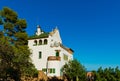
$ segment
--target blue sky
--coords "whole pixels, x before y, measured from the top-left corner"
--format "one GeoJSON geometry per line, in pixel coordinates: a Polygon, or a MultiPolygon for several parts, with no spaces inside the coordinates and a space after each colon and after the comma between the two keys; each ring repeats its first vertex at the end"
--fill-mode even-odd
{"type": "Polygon", "coordinates": [[[29,35],[33,35],[36,30],[36,25],[40,24],[39,25],[43,28],[42,29],[48,32],[50,31],[57,26],[60,31],[62,40],[63,40],[63,44],[67,46],[72,48],[75,52],[74,54],[74,58],[78,59],[87,69],[87,70],[91,70],[96,69],[101,66],[106,67],[113,67],[120,66],[120,60],[119,62],[120,54],[120,4],[119,6],[120,2],[119,0],[0,0],[0,9],[1,9],[5,6],[9,7],[14,10],[18,13],[20,18],[25,18],[27,21],[28,26],[27,31],[29,35]]]}

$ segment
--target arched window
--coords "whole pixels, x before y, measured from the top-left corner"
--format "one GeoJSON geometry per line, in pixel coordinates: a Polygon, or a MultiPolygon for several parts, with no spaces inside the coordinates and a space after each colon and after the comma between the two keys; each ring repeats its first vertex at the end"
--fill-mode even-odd
{"type": "Polygon", "coordinates": [[[44,44],[47,44],[48,42],[46,38],[44,41],[44,44]]]}
{"type": "Polygon", "coordinates": [[[34,40],[34,46],[37,45],[37,40],[34,40]]]}
{"type": "Polygon", "coordinates": [[[39,40],[39,45],[42,45],[42,40],[39,40]]]}

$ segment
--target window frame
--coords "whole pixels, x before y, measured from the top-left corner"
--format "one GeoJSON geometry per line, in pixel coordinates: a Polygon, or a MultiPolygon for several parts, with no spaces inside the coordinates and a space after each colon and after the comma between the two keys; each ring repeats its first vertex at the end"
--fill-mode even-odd
{"type": "Polygon", "coordinates": [[[68,55],[64,54],[63,55],[63,59],[66,61],[68,61],[68,55]]]}
{"type": "Polygon", "coordinates": [[[47,72],[47,68],[42,68],[43,73],[44,72],[47,72]]]}
{"type": "Polygon", "coordinates": [[[34,40],[34,42],[33,46],[36,46],[37,44],[37,40],[34,40]]]}
{"type": "Polygon", "coordinates": [[[39,40],[39,45],[42,45],[42,40],[39,40]]]}
{"type": "Polygon", "coordinates": [[[42,53],[43,52],[39,51],[39,59],[43,58],[42,57],[42,53]]]}
{"type": "Polygon", "coordinates": [[[55,68],[53,68],[53,73],[55,73],[55,68]]]}
{"type": "Polygon", "coordinates": [[[46,39],[44,39],[44,45],[47,45],[48,44],[48,40],[46,39]]]}
{"type": "Polygon", "coordinates": [[[56,57],[59,57],[60,53],[59,55],[59,51],[56,51],[56,57]]]}

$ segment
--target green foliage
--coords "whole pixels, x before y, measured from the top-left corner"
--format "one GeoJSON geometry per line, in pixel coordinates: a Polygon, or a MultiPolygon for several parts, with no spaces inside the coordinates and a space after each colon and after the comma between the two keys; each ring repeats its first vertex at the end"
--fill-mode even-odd
{"type": "Polygon", "coordinates": [[[18,39],[14,41],[15,45],[27,45],[28,36],[26,32],[19,32],[13,35],[18,39]]]}
{"type": "Polygon", "coordinates": [[[13,56],[14,52],[12,48],[14,48],[9,44],[8,39],[7,37],[2,37],[4,36],[0,37],[0,73],[3,73],[1,74],[0,75],[0,77],[4,78],[8,77],[5,75],[13,76],[9,74],[11,74],[11,72],[9,70],[11,69],[12,72],[14,70],[10,68],[12,67],[13,66],[11,62],[12,62],[12,59],[14,55],[13,56]]]}
{"type": "Polygon", "coordinates": [[[26,23],[26,20],[24,19],[19,19],[18,21],[17,19],[16,26],[20,26],[18,28],[20,29],[18,30],[25,29],[27,25],[26,23]]]}
{"type": "Polygon", "coordinates": [[[3,17],[5,22],[13,22],[13,23],[17,21],[18,16],[17,13],[10,9],[11,8],[4,7],[3,10],[2,10],[0,15],[2,16],[0,17],[3,17]]]}
{"type": "Polygon", "coordinates": [[[120,69],[119,71],[118,67],[114,68],[109,67],[109,68],[102,69],[102,67],[100,67],[97,71],[93,71],[94,77],[94,81],[120,81],[120,69]]]}
{"type": "Polygon", "coordinates": [[[0,20],[0,25],[4,24],[3,23],[1,17],[0,20]]]}
{"type": "Polygon", "coordinates": [[[38,35],[30,36],[29,39],[30,39],[43,38],[47,38],[49,35],[49,33],[42,33],[41,35],[37,36],[38,35]]]}
{"type": "Polygon", "coordinates": [[[3,24],[4,30],[4,34],[8,35],[6,36],[11,36],[12,37],[13,36],[14,38],[14,34],[16,34],[18,32],[25,32],[26,25],[27,27],[26,20],[24,19],[19,19],[17,13],[12,10],[12,9],[6,7],[2,9],[0,13],[1,13],[0,16],[0,24],[3,24]]]}
{"type": "Polygon", "coordinates": [[[15,81],[19,81],[20,80],[22,76],[28,76],[32,77],[33,76],[37,76],[37,71],[34,66],[31,62],[30,55],[31,54],[27,45],[28,36],[26,32],[25,33],[25,29],[27,25],[27,24],[25,20],[26,19],[19,19],[17,13],[12,10],[9,8],[6,7],[2,9],[0,13],[0,25],[4,26],[3,27],[3,29],[4,30],[0,31],[0,73],[3,73],[1,74],[0,74],[0,78],[3,78],[5,80],[9,77],[15,80],[15,81]]]}
{"type": "Polygon", "coordinates": [[[67,78],[71,80],[77,79],[75,80],[78,81],[85,81],[86,79],[86,72],[84,66],[83,66],[76,60],[71,60],[73,61],[69,61],[67,64],[66,63],[62,69],[64,73],[64,76],[65,74],[67,78]]]}

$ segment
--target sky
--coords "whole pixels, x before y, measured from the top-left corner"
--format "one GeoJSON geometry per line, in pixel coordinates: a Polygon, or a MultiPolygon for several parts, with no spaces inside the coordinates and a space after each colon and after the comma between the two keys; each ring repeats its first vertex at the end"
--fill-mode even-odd
{"type": "Polygon", "coordinates": [[[27,28],[26,30],[29,35],[33,35],[35,33],[37,24],[38,25],[40,25],[43,30],[47,32],[49,32],[57,26],[60,32],[61,37],[64,45],[73,49],[74,51],[74,58],[78,60],[81,64],[85,66],[87,70],[97,70],[100,66],[105,67],[114,67],[118,66],[120,67],[120,20],[120,0],[0,0],[0,10],[4,7],[8,7],[12,9],[18,13],[19,18],[23,18],[26,19],[27,23],[27,28]]]}

